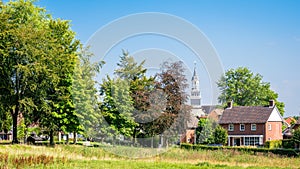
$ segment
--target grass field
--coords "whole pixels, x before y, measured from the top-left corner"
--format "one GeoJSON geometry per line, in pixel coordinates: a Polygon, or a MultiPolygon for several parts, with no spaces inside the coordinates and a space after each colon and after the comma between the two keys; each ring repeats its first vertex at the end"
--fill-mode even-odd
{"type": "Polygon", "coordinates": [[[15,168],[87,168],[114,168],[135,169],[142,168],[146,169],[159,168],[163,169],[172,168],[192,169],[207,168],[279,168],[300,168],[300,158],[295,158],[281,157],[274,155],[270,155],[266,156],[262,154],[255,155],[234,151],[216,150],[218,151],[202,150],[197,151],[189,150],[185,150],[178,148],[171,148],[164,152],[153,152],[153,149],[146,149],[127,147],[109,147],[109,152],[102,148],[87,147],[75,145],[58,145],[55,147],[36,146],[20,145],[0,145],[0,169],[15,168]],[[116,155],[110,152],[120,153],[122,154],[122,156],[116,155]],[[147,158],[136,158],[141,155],[147,158]],[[158,154],[154,156],[149,156],[155,153],[158,154]],[[130,155],[135,158],[127,158],[130,155]]]}

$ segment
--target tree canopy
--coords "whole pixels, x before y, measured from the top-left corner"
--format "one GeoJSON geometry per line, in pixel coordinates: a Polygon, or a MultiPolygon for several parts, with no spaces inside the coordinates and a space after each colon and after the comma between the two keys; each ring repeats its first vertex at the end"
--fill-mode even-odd
{"type": "Polygon", "coordinates": [[[225,72],[225,76],[222,76],[220,80],[217,83],[221,93],[218,99],[220,103],[225,104],[229,101],[233,101],[234,105],[245,106],[251,106],[268,105],[269,100],[275,100],[278,109],[283,116],[284,112],[284,103],[278,101],[278,94],[272,90],[270,83],[262,81],[263,77],[259,74],[255,74],[251,72],[248,68],[240,67],[236,69],[230,69],[225,72]]]}
{"type": "Polygon", "coordinates": [[[64,119],[72,117],[73,109],[70,90],[72,83],[72,73],[75,66],[76,52],[80,43],[75,37],[75,33],[71,31],[69,21],[54,19],[47,13],[45,9],[35,6],[32,1],[21,1],[11,1],[1,6],[0,13],[0,66],[1,78],[0,87],[1,93],[0,98],[5,111],[9,111],[12,117],[13,125],[13,142],[17,144],[17,129],[18,117],[24,117],[26,123],[40,122],[49,128],[53,128],[49,122],[65,122],[60,127],[69,129],[70,125],[67,123],[72,123],[77,120],[64,119]],[[62,120],[51,120],[50,117],[60,118],[62,120]],[[45,118],[49,118],[45,124],[45,118]]]}

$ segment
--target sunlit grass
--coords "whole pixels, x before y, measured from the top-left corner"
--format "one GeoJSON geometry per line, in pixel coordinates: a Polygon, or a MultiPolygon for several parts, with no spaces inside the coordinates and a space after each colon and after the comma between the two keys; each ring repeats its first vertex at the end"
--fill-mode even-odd
{"type": "Polygon", "coordinates": [[[54,147],[19,145],[0,145],[0,169],[9,168],[129,168],[201,168],[272,168],[300,168],[300,158],[280,157],[272,154],[267,156],[262,154],[258,154],[254,155],[247,153],[230,150],[218,150],[214,151],[208,150],[186,150],[178,148],[169,148],[166,152],[161,152],[157,149],[150,149],[131,147],[116,147],[112,146],[92,147],[87,147],[76,145],[58,145],[54,147]],[[136,158],[140,156],[144,158],[136,158]]]}

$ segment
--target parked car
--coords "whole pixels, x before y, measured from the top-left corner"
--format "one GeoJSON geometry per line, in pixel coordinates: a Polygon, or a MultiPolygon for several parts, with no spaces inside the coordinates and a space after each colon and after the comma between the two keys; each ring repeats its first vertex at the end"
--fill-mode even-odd
{"type": "Polygon", "coordinates": [[[27,138],[27,143],[32,144],[36,144],[37,141],[45,141],[48,139],[45,137],[40,137],[35,134],[37,133],[32,132],[34,133],[30,133],[32,134],[28,137],[27,138]]]}

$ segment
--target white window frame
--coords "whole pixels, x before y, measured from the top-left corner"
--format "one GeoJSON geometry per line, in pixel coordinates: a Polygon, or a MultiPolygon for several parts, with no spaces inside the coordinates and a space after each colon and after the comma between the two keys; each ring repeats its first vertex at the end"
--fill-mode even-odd
{"type": "Polygon", "coordinates": [[[234,124],[229,124],[228,127],[228,131],[234,131],[234,124]]]}
{"type": "Polygon", "coordinates": [[[272,129],[272,124],[268,124],[268,130],[271,131],[272,129]]]}
{"type": "Polygon", "coordinates": [[[251,137],[244,137],[244,145],[247,146],[257,146],[261,145],[260,138],[261,137],[253,137],[249,136],[251,137]]]}
{"type": "Polygon", "coordinates": [[[240,124],[240,131],[245,131],[245,124],[240,124]],[[243,125],[243,130],[242,128],[243,125]]]}
{"type": "Polygon", "coordinates": [[[255,124],[251,124],[251,131],[256,131],[257,129],[257,125],[255,124]]]}

